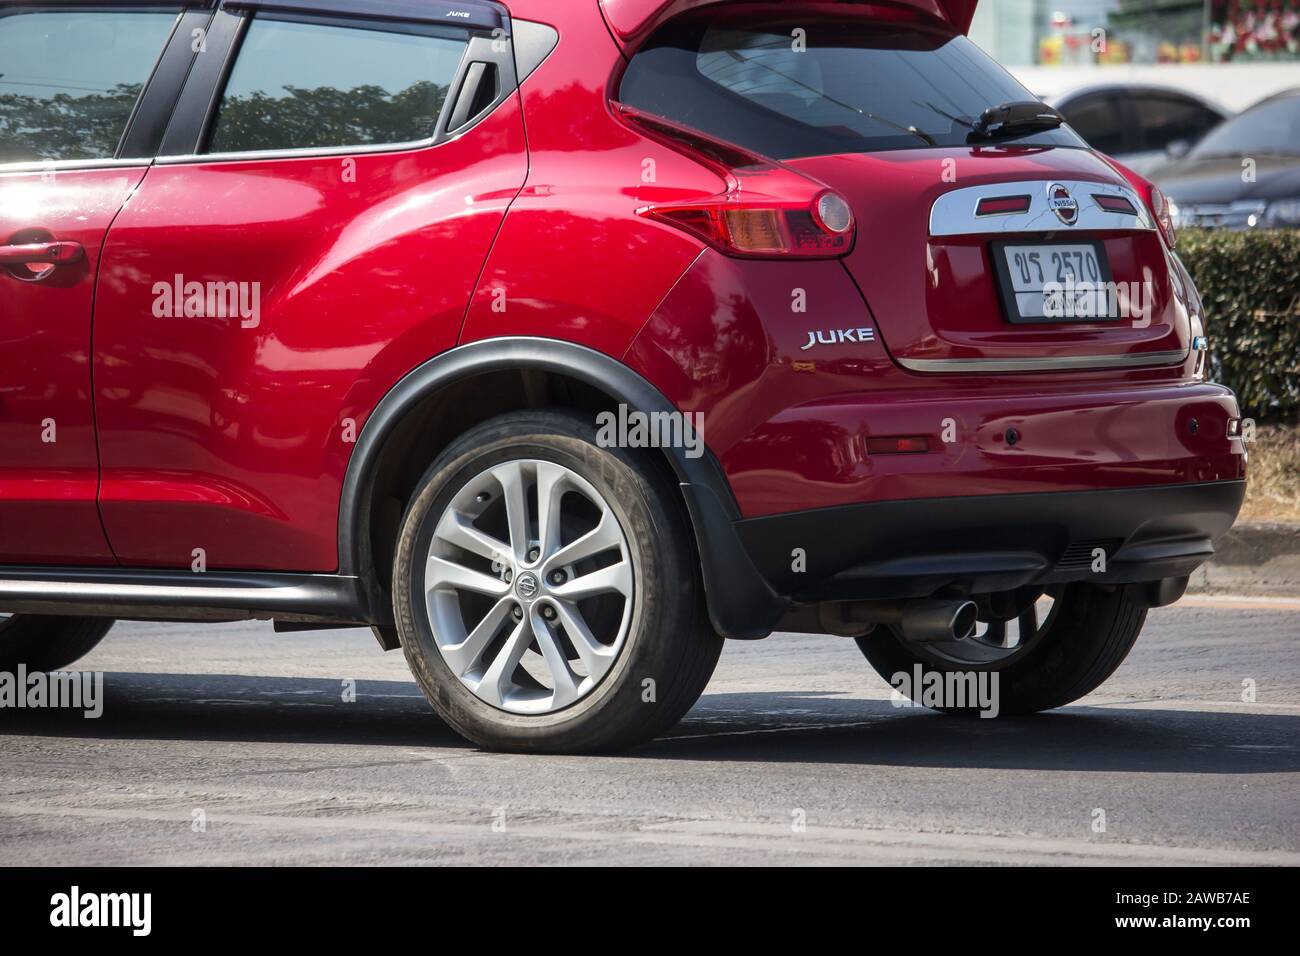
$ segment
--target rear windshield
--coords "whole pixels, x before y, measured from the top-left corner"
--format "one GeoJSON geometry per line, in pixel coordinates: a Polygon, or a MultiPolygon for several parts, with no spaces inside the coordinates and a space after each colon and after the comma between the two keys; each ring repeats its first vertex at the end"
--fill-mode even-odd
{"type": "MultiPolygon", "coordinates": [[[[989,140],[969,139],[971,123],[989,106],[1036,98],[964,36],[913,26],[842,20],[762,25],[672,24],[632,58],[621,84],[619,99],[630,106],[680,122],[724,140],[778,159],[852,152],[959,146],[989,140]]],[[[997,138],[999,144],[1085,147],[1083,141],[1067,128],[997,138]]]]}

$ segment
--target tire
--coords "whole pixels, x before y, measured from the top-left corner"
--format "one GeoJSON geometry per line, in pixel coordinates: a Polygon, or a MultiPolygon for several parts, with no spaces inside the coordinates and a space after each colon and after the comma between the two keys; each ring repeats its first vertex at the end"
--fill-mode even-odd
{"type": "Polygon", "coordinates": [[[115,622],[112,618],[52,616],[16,614],[0,621],[0,670],[12,672],[21,664],[29,671],[49,671],[61,669],[77,661],[91,651],[109,631],[115,622]]]}
{"type": "MultiPolygon", "coordinates": [[[[1132,600],[1125,588],[1074,583],[1057,592],[1052,610],[1022,649],[1007,652],[1002,659],[983,662],[957,661],[942,655],[935,647],[906,642],[894,628],[881,628],[855,640],[868,662],[887,682],[901,672],[914,677],[917,664],[923,675],[935,670],[941,673],[997,672],[998,716],[1022,715],[1059,707],[1081,698],[1100,686],[1121,664],[1136,641],[1146,618],[1147,607],[1132,600]]],[[[969,716],[980,713],[979,706],[935,706],[943,712],[969,716]]]]}
{"type": "Polygon", "coordinates": [[[471,429],[446,449],[420,479],[402,520],[394,559],[393,596],[396,626],[411,671],[436,712],[457,732],[482,748],[537,752],[588,752],[621,749],[652,738],[676,723],[700,697],[716,665],[723,639],[707,623],[697,559],[678,492],[646,454],[597,446],[594,421],[569,411],[537,410],[503,415],[471,429]],[[565,489],[547,514],[557,514],[554,539],[543,542],[540,486],[565,489]],[[526,488],[527,520],[511,529],[508,486],[526,488]],[[578,540],[615,543],[570,565],[562,564],[578,540]],[[595,585],[595,572],[618,585],[587,597],[567,598],[595,585]],[[465,516],[487,538],[466,538],[461,530],[465,516]],[[464,565],[483,574],[461,587],[464,565]]]}

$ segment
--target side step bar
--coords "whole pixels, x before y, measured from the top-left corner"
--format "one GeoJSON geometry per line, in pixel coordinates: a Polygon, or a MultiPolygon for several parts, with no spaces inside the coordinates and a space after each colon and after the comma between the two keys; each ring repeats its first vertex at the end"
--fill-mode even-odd
{"type": "Polygon", "coordinates": [[[209,571],[204,573],[157,569],[17,567],[0,567],[0,613],[67,614],[145,619],[222,621],[248,619],[269,619],[298,622],[346,622],[358,624],[384,624],[370,613],[364,585],[360,577],[328,574],[291,574],[264,572],[209,571]]]}

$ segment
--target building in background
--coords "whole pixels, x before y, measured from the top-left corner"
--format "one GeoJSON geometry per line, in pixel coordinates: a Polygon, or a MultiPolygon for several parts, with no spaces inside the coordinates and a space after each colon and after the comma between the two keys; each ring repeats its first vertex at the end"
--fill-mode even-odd
{"type": "Polygon", "coordinates": [[[1092,83],[1122,82],[1167,84],[1217,100],[1238,111],[1279,90],[1300,85],[1300,0],[981,0],[969,35],[1036,92],[1050,94],[1092,83]]]}

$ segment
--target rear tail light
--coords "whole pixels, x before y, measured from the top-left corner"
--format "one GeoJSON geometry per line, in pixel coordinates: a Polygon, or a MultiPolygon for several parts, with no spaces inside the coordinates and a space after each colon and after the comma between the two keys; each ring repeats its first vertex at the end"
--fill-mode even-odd
{"type": "Polygon", "coordinates": [[[637,209],[638,214],[685,230],[730,255],[745,257],[831,258],[847,254],[852,248],[855,229],[854,217],[847,201],[831,189],[770,159],[664,119],[615,102],[614,106],[625,119],[669,146],[711,166],[728,185],[721,194],[681,203],[657,203],[637,209]]]}
{"type": "Polygon", "coordinates": [[[1176,241],[1176,234],[1170,204],[1159,188],[1151,183],[1148,198],[1148,203],[1158,226],[1168,245],[1171,249],[1175,247],[1176,241]]]}
{"type": "Polygon", "coordinates": [[[1176,243],[1176,233],[1170,204],[1159,188],[1145,178],[1109,157],[1104,157],[1130,184],[1144,200],[1154,219],[1158,229],[1170,249],[1174,248],[1176,243]]]}

